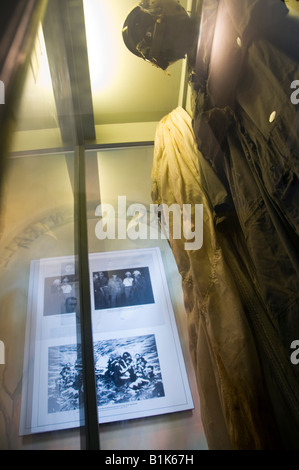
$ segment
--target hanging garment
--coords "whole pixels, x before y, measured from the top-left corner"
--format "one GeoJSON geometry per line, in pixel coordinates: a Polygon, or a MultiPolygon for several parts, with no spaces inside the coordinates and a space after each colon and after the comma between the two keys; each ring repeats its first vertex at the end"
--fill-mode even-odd
{"type": "Polygon", "coordinates": [[[201,34],[196,58],[190,62],[195,102],[193,126],[198,148],[221,182],[226,192],[223,197],[215,190],[213,179],[208,176],[205,181],[215,215],[215,223],[225,220],[222,242],[230,246],[227,259],[236,283],[248,321],[251,327],[263,368],[263,372],[282,440],[286,448],[299,448],[299,367],[290,360],[292,343],[299,339],[299,245],[298,241],[299,203],[299,120],[298,107],[291,99],[292,90],[291,84],[299,78],[299,52],[298,48],[299,28],[295,20],[287,17],[288,10],[281,0],[247,0],[240,2],[233,0],[204,0],[201,13],[201,34]],[[235,274],[242,265],[240,272],[235,274]]]}
{"type": "MultiPolygon", "coordinates": [[[[183,212],[184,204],[191,204],[193,217],[192,222],[192,232],[201,228],[195,226],[195,204],[203,204],[203,243],[201,248],[196,250],[185,250],[185,238],[173,238],[173,219],[169,218],[170,243],[181,275],[188,323],[190,349],[194,364],[200,395],[202,419],[208,443],[210,449],[277,449],[280,444],[261,370],[258,354],[231,268],[226,261],[227,252],[231,248],[218,242],[222,236],[219,228],[225,221],[217,221],[218,229],[215,225],[216,214],[213,205],[218,196],[219,204],[228,203],[225,189],[217,176],[197,149],[190,117],[182,108],[177,108],[160,122],[156,132],[152,176],[152,198],[154,203],[169,207],[173,204],[178,204],[183,212]],[[205,180],[207,175],[215,190],[215,198],[212,204],[207,191],[205,180]]],[[[257,300],[258,308],[263,309],[257,300]]]]}

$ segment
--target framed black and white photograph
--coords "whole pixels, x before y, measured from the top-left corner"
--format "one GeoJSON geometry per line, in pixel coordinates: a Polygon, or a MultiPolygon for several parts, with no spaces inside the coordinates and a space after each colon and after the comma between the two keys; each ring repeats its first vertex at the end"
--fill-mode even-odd
{"type": "Polygon", "coordinates": [[[107,405],[133,402],[166,396],[165,395],[163,381],[155,335],[151,334],[142,336],[114,339],[97,342],[94,347],[96,364],[96,380],[98,403],[100,407],[107,405]]]}
{"type": "Polygon", "coordinates": [[[99,271],[93,273],[93,282],[94,304],[96,310],[100,309],[113,308],[138,305],[142,305],[154,303],[154,299],[149,271],[148,267],[130,267],[130,266],[124,269],[120,269],[113,271],[99,271]]]}
{"type": "Polygon", "coordinates": [[[65,314],[66,313],[75,313],[77,309],[78,294],[77,291],[78,287],[77,286],[78,282],[75,275],[69,274],[70,275],[58,276],[49,278],[45,278],[44,289],[44,308],[43,312],[44,316],[65,314]]]}
{"type": "MultiPolygon", "coordinates": [[[[96,389],[99,412],[101,414],[101,407],[116,404],[121,404],[165,396],[164,388],[155,335],[140,336],[99,341],[94,344],[95,361],[96,389]]],[[[79,394],[82,383],[81,369],[78,365],[78,345],[55,346],[48,349],[48,413],[57,413],[78,410],[79,406],[79,394]]]]}
{"type": "MultiPolygon", "coordinates": [[[[89,258],[95,376],[99,424],[147,417],[193,409],[193,403],[171,301],[168,289],[160,249],[149,249],[99,253],[90,254],[89,258]],[[120,297],[114,291],[115,278],[118,284],[122,284],[120,297]],[[103,287],[108,287],[106,293],[103,287]]],[[[76,315],[72,315],[76,309],[76,302],[68,310],[63,307],[63,300],[70,298],[77,299],[78,281],[72,268],[72,256],[33,261],[31,268],[26,336],[20,431],[21,435],[78,427],[80,423],[79,400],[82,383],[82,369],[80,361],[80,350],[76,340],[76,315]],[[66,273],[64,266],[69,266],[66,273]]]]}
{"type": "Polygon", "coordinates": [[[81,379],[82,374],[81,370],[78,366],[78,347],[76,343],[72,345],[58,346],[49,347],[48,352],[48,413],[52,414],[61,412],[79,410],[79,395],[81,384],[82,386],[81,379]]]}

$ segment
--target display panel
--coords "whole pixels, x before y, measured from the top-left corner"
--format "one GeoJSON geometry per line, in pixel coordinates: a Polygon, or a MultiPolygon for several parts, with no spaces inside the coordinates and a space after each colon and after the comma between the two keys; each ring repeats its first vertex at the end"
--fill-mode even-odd
{"type": "MultiPolygon", "coordinates": [[[[194,408],[189,385],[159,248],[144,249],[90,254],[89,261],[96,383],[99,424],[176,412],[194,408]]],[[[20,434],[27,434],[79,427],[79,398],[82,381],[79,347],[76,340],[77,281],[74,268],[74,257],[61,257],[33,261],[31,267],[24,369],[29,370],[29,381],[23,384],[20,434]]]]}

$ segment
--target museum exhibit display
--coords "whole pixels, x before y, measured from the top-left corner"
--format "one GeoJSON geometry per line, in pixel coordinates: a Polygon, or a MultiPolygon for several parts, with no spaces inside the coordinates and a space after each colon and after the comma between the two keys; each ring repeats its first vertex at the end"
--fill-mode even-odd
{"type": "MultiPolygon", "coordinates": [[[[118,252],[92,253],[89,258],[92,299],[92,309],[95,370],[99,422],[103,423],[192,409],[193,404],[184,363],[160,253],[158,248],[118,252]]],[[[33,262],[31,268],[24,370],[26,381],[23,385],[21,424],[21,434],[42,432],[79,426],[80,388],[82,384],[80,356],[76,339],[76,320],[78,281],[75,277],[74,258],[56,258],[33,262]]]]}
{"type": "Polygon", "coordinates": [[[299,117],[299,1],[288,0],[12,0],[0,9],[0,450],[98,450],[114,457],[105,463],[121,463],[122,452],[166,452],[197,459],[201,450],[299,450],[298,190],[299,117]]]}

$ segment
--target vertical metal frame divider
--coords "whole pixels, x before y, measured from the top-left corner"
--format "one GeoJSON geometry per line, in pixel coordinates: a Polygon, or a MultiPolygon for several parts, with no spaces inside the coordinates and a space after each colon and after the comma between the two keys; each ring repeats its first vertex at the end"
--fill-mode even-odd
{"type": "Polygon", "coordinates": [[[60,0],[56,4],[57,12],[61,12],[64,19],[64,38],[70,84],[71,108],[75,147],[74,178],[74,211],[75,249],[76,263],[79,280],[79,303],[78,334],[77,338],[81,353],[83,388],[81,407],[83,422],[81,426],[81,450],[100,450],[98,412],[95,377],[95,371],[90,292],[88,236],[87,218],[85,141],[95,137],[92,102],[86,40],[84,18],[83,0],[60,0]]]}
{"type": "Polygon", "coordinates": [[[81,367],[82,389],[79,395],[80,403],[80,412],[81,450],[100,450],[98,413],[96,389],[90,290],[87,216],[85,141],[95,140],[95,133],[90,82],[84,18],[83,0],[49,0],[43,27],[54,93],[62,138],[65,143],[75,148],[74,166],[69,165],[70,177],[73,181],[74,201],[74,226],[76,270],[79,281],[79,311],[77,315],[77,327],[78,363],[81,367]]]}
{"type": "Polygon", "coordinates": [[[82,366],[83,392],[81,395],[81,418],[83,421],[81,428],[81,442],[82,450],[100,450],[97,403],[93,341],[91,310],[88,247],[88,239],[86,201],[85,157],[85,149],[83,145],[78,145],[75,150],[74,180],[75,188],[75,205],[74,209],[75,215],[75,248],[77,261],[76,268],[79,278],[79,315],[77,319],[77,340],[80,347],[82,366]]]}

